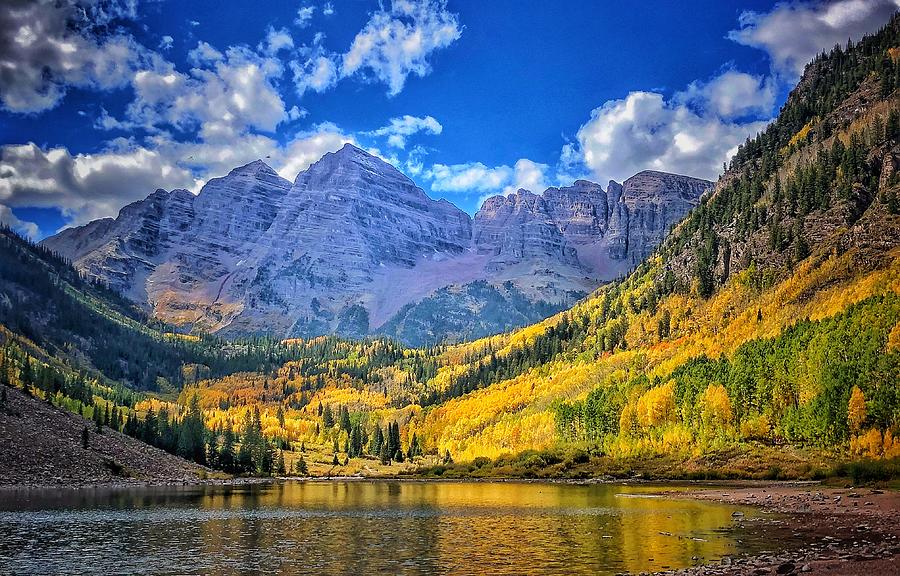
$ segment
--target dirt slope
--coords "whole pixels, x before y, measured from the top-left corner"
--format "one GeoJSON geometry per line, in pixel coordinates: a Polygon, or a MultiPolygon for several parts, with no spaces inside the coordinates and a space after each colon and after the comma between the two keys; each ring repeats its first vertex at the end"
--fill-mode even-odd
{"type": "Polygon", "coordinates": [[[126,483],[195,482],[206,473],[203,468],[105,427],[98,435],[92,422],[28,396],[15,389],[6,388],[7,400],[0,408],[0,486],[71,485],[126,483]],[[82,431],[85,426],[89,428],[88,449],[82,447],[82,431]]]}

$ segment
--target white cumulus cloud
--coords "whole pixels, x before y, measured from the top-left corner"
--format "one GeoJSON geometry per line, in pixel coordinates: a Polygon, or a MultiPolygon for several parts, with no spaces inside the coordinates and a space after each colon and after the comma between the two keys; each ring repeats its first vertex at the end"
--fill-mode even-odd
{"type": "Polygon", "coordinates": [[[125,204],[144,197],[159,187],[185,187],[192,185],[193,179],[189,171],[176,166],[173,161],[159,152],[138,146],[112,148],[100,154],[72,154],[65,148],[61,147],[45,150],[32,143],[22,145],[11,145],[0,147],[0,203],[9,206],[55,207],[79,223],[115,214],[125,204]]]}
{"type": "Polygon", "coordinates": [[[183,130],[199,128],[204,140],[232,138],[249,128],[272,132],[280,122],[288,117],[284,102],[274,82],[283,73],[279,59],[260,55],[245,47],[230,47],[223,55],[211,47],[201,43],[192,55],[198,66],[186,73],[178,71],[169,63],[135,73],[133,81],[135,98],[128,108],[128,116],[132,123],[149,129],[169,125],[183,130]]]}
{"type": "Polygon", "coordinates": [[[125,86],[135,71],[148,56],[148,52],[129,35],[108,32],[109,24],[117,19],[131,19],[135,17],[133,3],[108,1],[82,2],[63,0],[56,2],[37,2],[29,0],[6,0],[0,10],[0,104],[9,111],[19,113],[39,112],[55,107],[70,86],[107,90],[125,86]]]}
{"type": "Polygon", "coordinates": [[[335,85],[338,79],[337,65],[332,57],[321,52],[317,51],[304,61],[294,61],[290,62],[297,94],[302,97],[305,92],[309,90],[319,93],[326,91],[335,85]]]}
{"type": "Polygon", "coordinates": [[[590,120],[581,127],[577,133],[578,145],[583,161],[594,177],[600,180],[613,179],[620,181],[642,170],[651,169],[710,179],[716,179],[723,165],[746,138],[763,129],[768,121],[734,122],[712,113],[699,112],[677,99],[668,100],[661,94],[650,92],[632,92],[625,99],[609,101],[592,111],[590,120]]]}
{"type": "Polygon", "coordinates": [[[441,134],[443,127],[436,119],[431,116],[419,117],[409,115],[405,115],[401,117],[391,118],[388,125],[367,133],[370,135],[378,137],[387,137],[387,142],[389,146],[401,149],[405,148],[408,137],[420,132],[428,134],[437,135],[441,134]]]}
{"type": "Polygon", "coordinates": [[[793,78],[801,74],[806,64],[819,53],[838,44],[844,45],[849,38],[856,40],[865,34],[877,31],[900,6],[900,0],[838,0],[829,2],[799,1],[778,3],[770,12],[747,11],[741,14],[739,21],[739,29],[731,31],[727,37],[741,44],[761,49],[767,52],[777,70],[793,78]]]}
{"type": "Polygon", "coordinates": [[[549,166],[524,158],[516,161],[514,166],[502,165],[490,167],[480,162],[475,162],[451,165],[435,164],[428,170],[423,173],[424,178],[431,182],[431,190],[438,192],[463,193],[477,192],[483,197],[494,194],[510,194],[519,189],[524,189],[539,193],[548,187],[547,176],[549,166]]]}
{"type": "Polygon", "coordinates": [[[302,28],[309,26],[311,20],[315,12],[315,6],[303,6],[298,9],[296,17],[294,23],[297,27],[302,28]]]}
{"type": "Polygon", "coordinates": [[[388,85],[388,95],[396,95],[402,90],[409,75],[425,76],[430,70],[428,58],[432,52],[449,46],[460,37],[462,29],[457,16],[447,10],[445,0],[393,0],[390,10],[381,9],[372,14],[371,18],[354,39],[348,51],[343,54],[341,61],[341,76],[349,76],[357,73],[370,76],[388,85]]]}
{"type": "Polygon", "coordinates": [[[675,95],[677,100],[696,106],[705,113],[718,115],[723,118],[732,118],[750,115],[770,115],[774,107],[777,94],[776,82],[770,77],[763,77],[733,70],[729,70],[707,82],[692,82],[684,92],[675,95]]]}
{"type": "MultiPolygon", "coordinates": [[[[355,139],[331,124],[322,124],[309,131],[297,133],[284,144],[261,134],[244,134],[232,140],[212,143],[203,141],[178,142],[163,134],[152,137],[143,146],[124,139],[112,141],[106,149],[93,153],[74,154],[64,147],[44,149],[33,143],[0,146],[0,205],[11,207],[56,207],[74,226],[98,218],[115,216],[124,205],[143,198],[158,188],[185,188],[196,192],[211,178],[227,174],[233,168],[261,158],[284,177],[291,180],[327,152],[338,150],[346,142],[355,143],[355,139]]],[[[16,223],[7,215],[5,222],[30,232],[28,223],[16,223]]]]}
{"type": "Polygon", "coordinates": [[[40,232],[36,223],[21,220],[14,214],[10,208],[0,203],[0,224],[9,227],[14,231],[26,237],[34,240],[38,239],[40,232]]]}

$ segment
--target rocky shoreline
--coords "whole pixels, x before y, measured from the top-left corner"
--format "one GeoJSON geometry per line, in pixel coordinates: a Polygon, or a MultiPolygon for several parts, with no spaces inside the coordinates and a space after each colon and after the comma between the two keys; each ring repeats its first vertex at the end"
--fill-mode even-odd
{"type": "MultiPolygon", "coordinates": [[[[722,487],[689,492],[664,490],[659,494],[674,498],[688,498],[721,502],[728,504],[758,506],[764,513],[778,514],[780,519],[802,544],[783,551],[736,557],[725,557],[718,563],[656,573],[669,576],[753,576],[801,574],[820,575],[875,576],[900,574],[900,493],[866,488],[831,488],[777,484],[767,484],[748,487],[722,487]]],[[[740,514],[736,512],[736,522],[745,522],[740,514]]],[[[762,517],[761,522],[772,522],[762,517]]]]}

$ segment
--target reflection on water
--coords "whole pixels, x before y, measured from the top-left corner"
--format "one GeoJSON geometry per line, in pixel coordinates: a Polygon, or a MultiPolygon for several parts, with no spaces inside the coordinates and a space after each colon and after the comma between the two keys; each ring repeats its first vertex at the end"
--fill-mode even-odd
{"type": "Polygon", "coordinates": [[[408,574],[608,574],[680,567],[737,553],[757,551],[769,543],[732,530],[734,506],[646,497],[647,488],[599,485],[581,486],[547,484],[361,481],[293,483],[260,486],[68,490],[0,492],[0,572],[18,574],[290,574],[301,573],[354,574],[373,573],[408,574]]]}

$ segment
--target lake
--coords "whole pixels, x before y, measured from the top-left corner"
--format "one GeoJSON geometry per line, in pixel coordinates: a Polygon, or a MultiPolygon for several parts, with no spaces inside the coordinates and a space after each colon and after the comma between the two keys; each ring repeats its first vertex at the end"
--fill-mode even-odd
{"type": "Polygon", "coordinates": [[[723,556],[784,546],[786,538],[750,520],[758,512],[744,508],[745,519],[731,517],[736,507],[714,503],[653,497],[651,487],[501,482],[319,481],[233,486],[154,487],[0,491],[0,572],[18,574],[377,574],[609,574],[658,570],[717,560],[723,556]]]}

